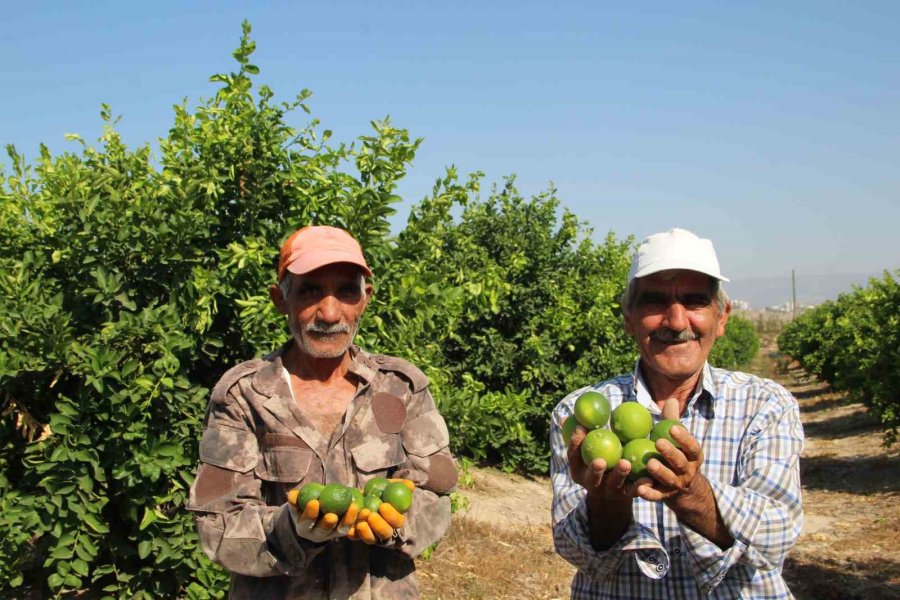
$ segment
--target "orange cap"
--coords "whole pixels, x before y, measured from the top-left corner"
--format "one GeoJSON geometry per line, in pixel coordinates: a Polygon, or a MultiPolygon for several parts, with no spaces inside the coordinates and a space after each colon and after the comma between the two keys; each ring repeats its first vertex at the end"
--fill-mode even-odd
{"type": "Polygon", "coordinates": [[[372,277],[372,273],[366,263],[360,244],[347,232],[338,228],[327,226],[308,226],[295,231],[281,246],[278,270],[278,278],[279,282],[283,279],[286,271],[299,275],[305,274],[327,265],[337,263],[349,263],[359,266],[366,276],[372,277]]]}

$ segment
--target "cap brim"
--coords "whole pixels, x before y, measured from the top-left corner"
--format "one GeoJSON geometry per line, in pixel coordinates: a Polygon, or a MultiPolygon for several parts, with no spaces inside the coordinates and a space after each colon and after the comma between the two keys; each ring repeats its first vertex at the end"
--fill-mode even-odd
{"type": "Polygon", "coordinates": [[[357,254],[336,250],[331,250],[329,251],[319,251],[298,257],[287,264],[285,270],[297,275],[303,275],[311,272],[328,265],[342,263],[348,263],[357,266],[368,277],[372,277],[372,272],[363,260],[362,262],[357,254]]]}

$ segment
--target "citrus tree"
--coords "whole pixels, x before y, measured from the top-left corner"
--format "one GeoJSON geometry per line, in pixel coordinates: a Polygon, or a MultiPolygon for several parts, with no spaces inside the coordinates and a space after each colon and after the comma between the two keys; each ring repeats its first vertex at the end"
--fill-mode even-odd
{"type": "Polygon", "coordinates": [[[254,48],[247,23],[235,56],[237,71],[212,76],[218,92],[195,109],[178,106],[168,136],[160,141],[158,157],[146,146],[131,150],[122,143],[109,107],[101,111],[106,128],[96,148],[71,135],[78,150],[53,157],[44,147],[33,166],[9,147],[10,167],[0,172],[0,235],[5,241],[0,261],[0,387],[4,418],[0,427],[0,590],[31,588],[54,594],[84,589],[120,598],[205,597],[222,594],[224,576],[197,551],[193,523],[183,508],[196,463],[198,438],[210,387],[234,363],[270,351],[284,338],[284,324],[271,308],[264,291],[272,282],[277,248],[288,232],[307,223],[326,223],[347,228],[363,242],[376,269],[385,259],[395,186],[419,145],[384,121],[352,145],[328,145],[329,132],[306,116],[309,92],[303,91],[292,102],[275,103],[271,89],[252,86],[258,68],[249,61],[254,48]],[[310,120],[298,129],[285,124],[288,116],[310,120]]]}
{"type": "Polygon", "coordinates": [[[895,443],[900,422],[900,284],[896,278],[900,271],[893,275],[886,271],[881,278],[872,278],[866,287],[859,287],[837,299],[806,311],[784,328],[778,340],[780,351],[798,360],[805,370],[819,379],[830,383],[836,391],[845,392],[851,399],[862,402],[880,419],[883,427],[885,445],[895,443]]]}

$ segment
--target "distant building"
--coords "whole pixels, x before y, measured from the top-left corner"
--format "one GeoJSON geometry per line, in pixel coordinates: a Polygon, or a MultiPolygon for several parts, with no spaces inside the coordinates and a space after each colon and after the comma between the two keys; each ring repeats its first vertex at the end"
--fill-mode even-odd
{"type": "Polygon", "coordinates": [[[741,300],[732,300],[733,309],[738,310],[748,310],[752,307],[749,301],[741,300]]]}

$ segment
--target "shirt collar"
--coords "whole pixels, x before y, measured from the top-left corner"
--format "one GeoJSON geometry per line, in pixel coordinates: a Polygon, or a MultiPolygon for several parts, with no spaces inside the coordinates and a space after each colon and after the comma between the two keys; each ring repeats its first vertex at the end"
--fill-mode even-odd
{"type": "MultiPolygon", "coordinates": [[[[255,375],[252,381],[252,385],[256,391],[269,397],[280,395],[290,398],[292,395],[283,374],[285,370],[282,360],[282,356],[295,341],[289,340],[279,349],[264,358],[269,363],[259,370],[255,375]]],[[[349,349],[351,361],[348,371],[357,376],[361,381],[362,385],[368,384],[376,374],[377,370],[373,365],[374,360],[370,354],[357,346],[351,345],[349,349]]]]}
{"type": "MultiPolygon", "coordinates": [[[[715,386],[709,362],[705,362],[697,385],[687,405],[689,411],[694,404],[699,409],[706,408],[712,413],[715,395],[715,386]]],[[[661,410],[653,399],[648,386],[645,381],[640,368],[641,360],[637,358],[633,374],[633,389],[632,396],[654,415],[661,415],[661,410]]]]}

